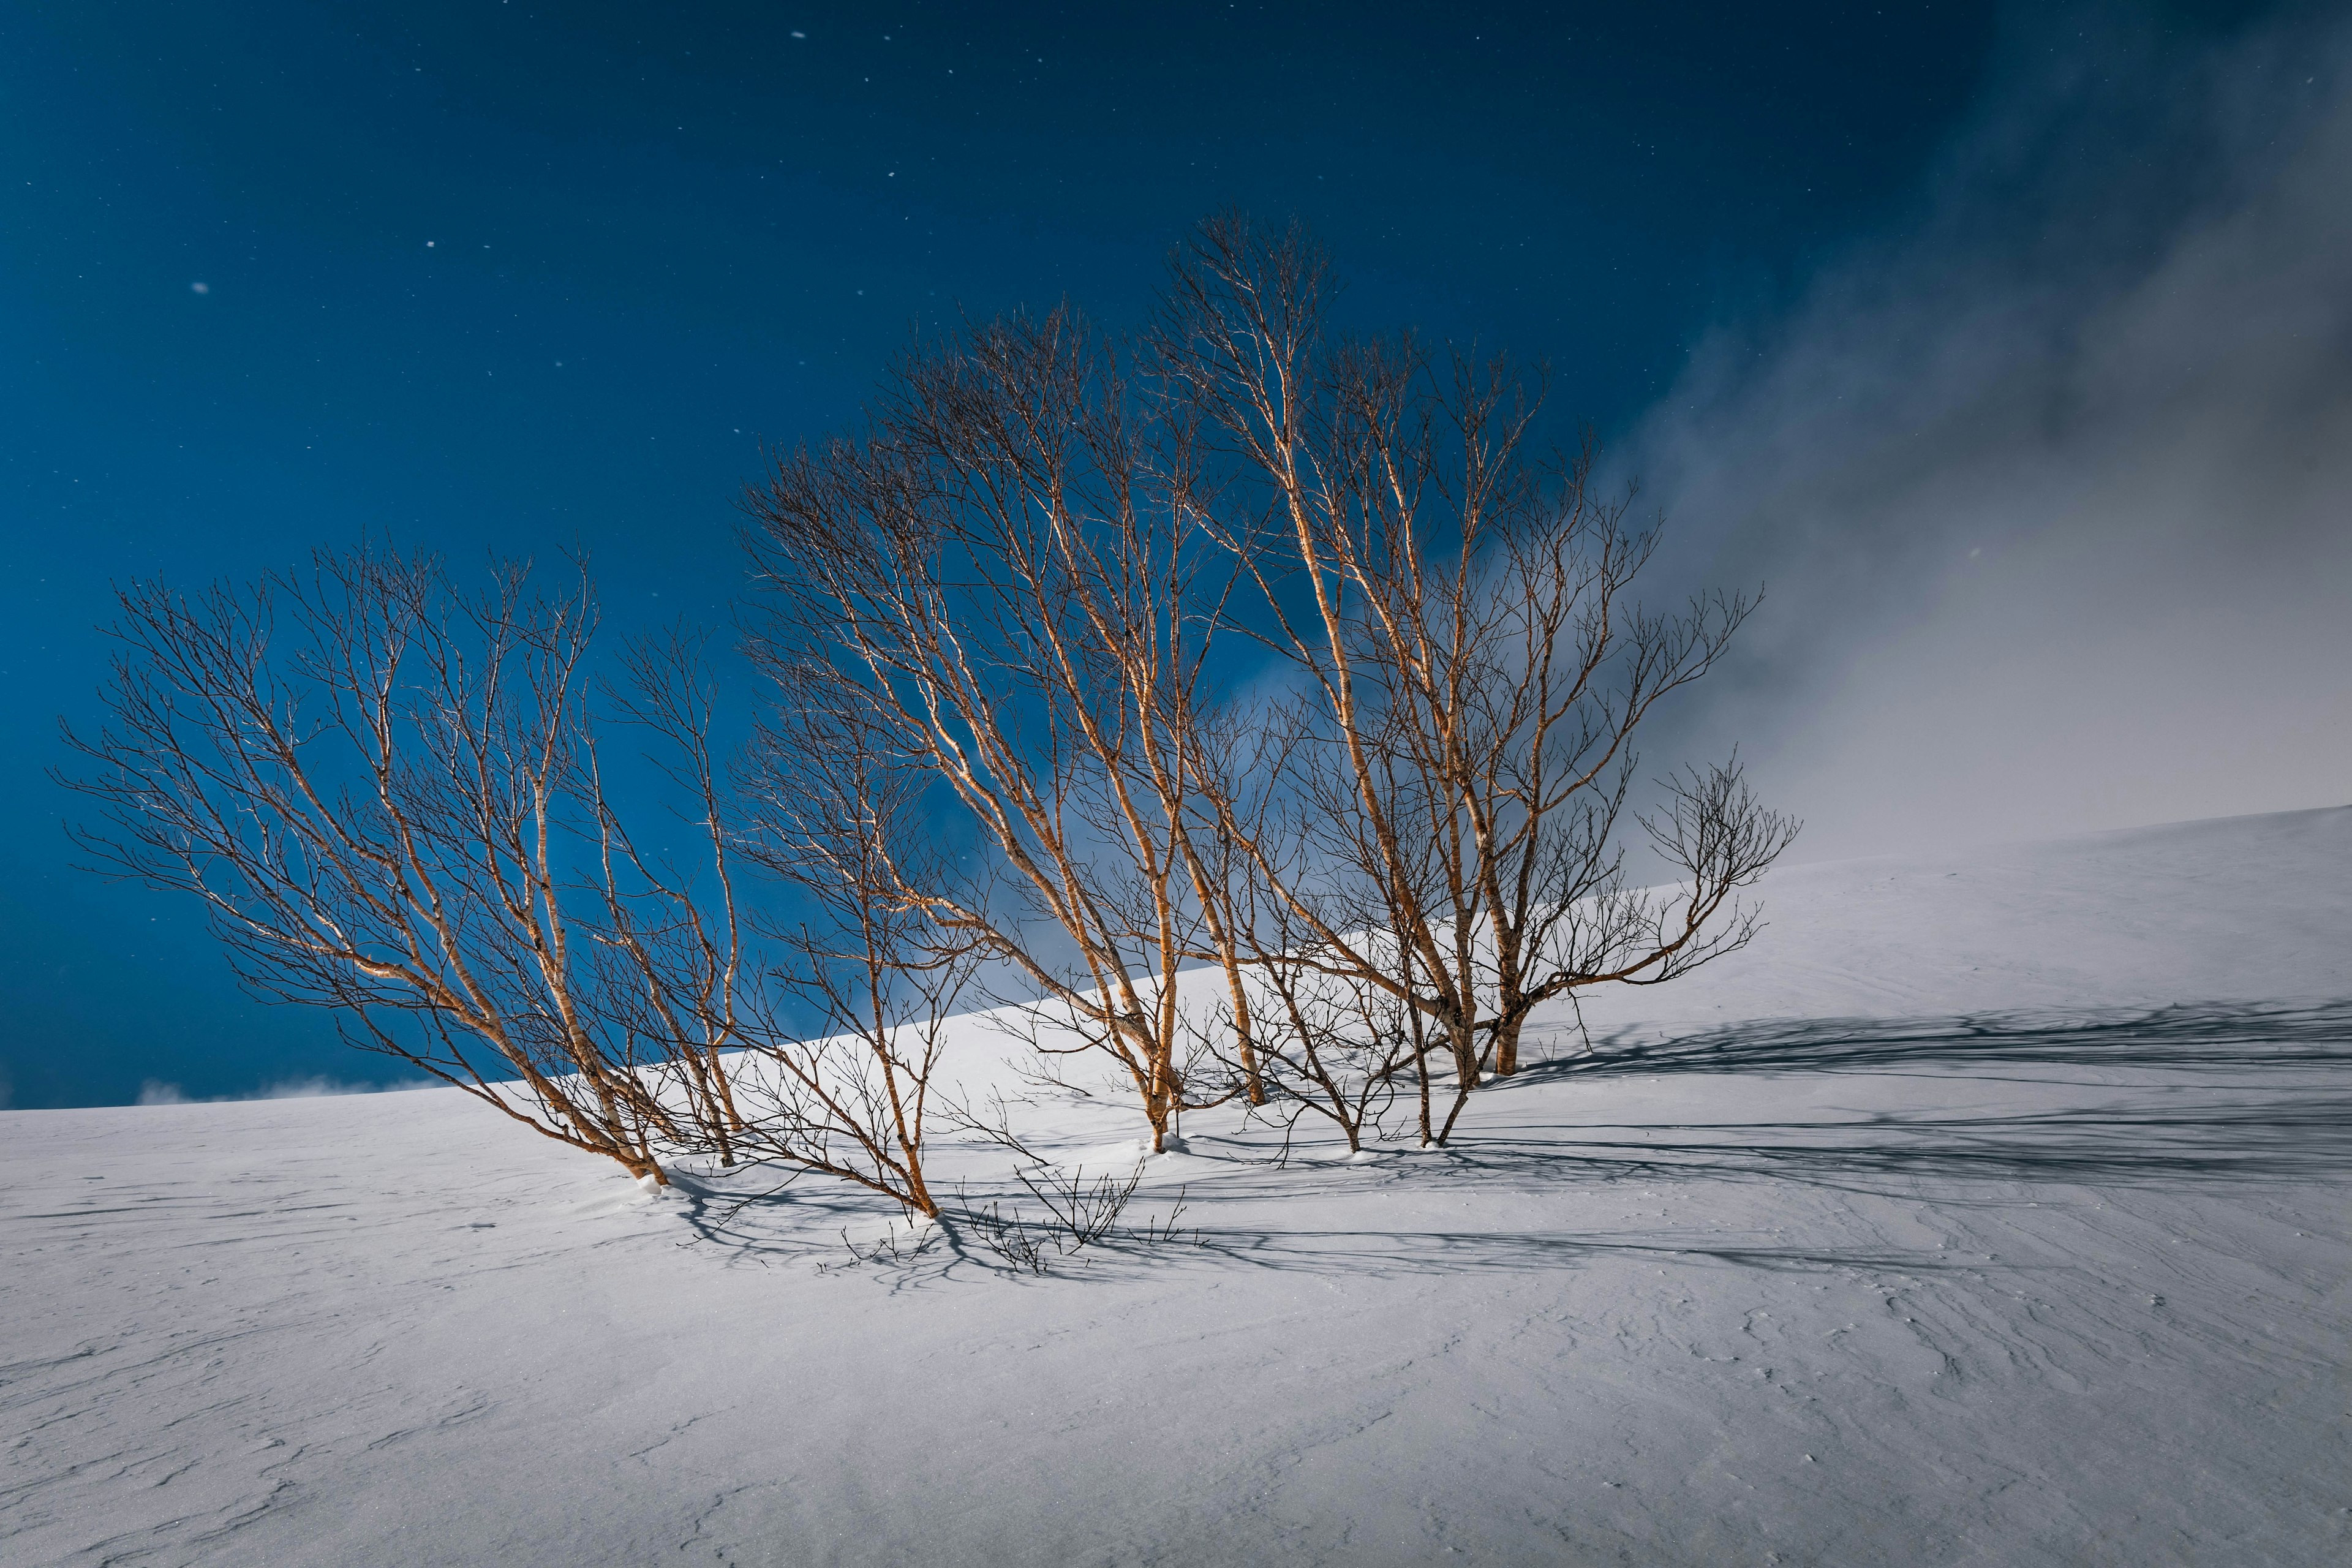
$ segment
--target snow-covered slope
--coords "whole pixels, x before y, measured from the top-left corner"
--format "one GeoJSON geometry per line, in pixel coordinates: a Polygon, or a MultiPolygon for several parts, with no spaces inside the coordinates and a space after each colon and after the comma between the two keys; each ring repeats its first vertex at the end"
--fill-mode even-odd
{"type": "Polygon", "coordinates": [[[2183,823],[1923,858],[1888,857],[1799,866],[1773,873],[1764,891],[1768,928],[1751,949],[1669,987],[1617,990],[1586,1010],[1595,1029],[1606,1019],[1682,1024],[1727,1016],[1889,1016],[2048,1007],[2153,1006],[2190,999],[2268,1000],[2352,996],[2352,808],[2183,823]]]}
{"type": "MultiPolygon", "coordinates": [[[[2200,823],[1949,857],[1805,866],[1767,886],[1773,925],[1753,949],[1682,984],[1588,1005],[1589,1056],[1570,1018],[1551,1020],[1549,1059],[1474,1104],[1457,1150],[1270,1162],[1267,1141],[1197,1114],[1191,1154],[1156,1161],[1135,1204],[1165,1215],[1181,1186],[1200,1245],[1119,1249],[1040,1279],[938,1236],[903,1262],[855,1263],[840,1240],[878,1237],[888,1215],[806,1182],[763,1204],[646,1197],[597,1163],[518,1133],[450,1092],[0,1115],[0,1559],[11,1563],[2311,1563],[2351,1560],[2352,810],[2200,823]]],[[[1074,1151],[1129,1131],[1103,1111],[1063,1109],[1052,1129],[1074,1151]]],[[[1002,1185],[1005,1159],[981,1147],[941,1155],[978,1189],[1002,1185]]]]}

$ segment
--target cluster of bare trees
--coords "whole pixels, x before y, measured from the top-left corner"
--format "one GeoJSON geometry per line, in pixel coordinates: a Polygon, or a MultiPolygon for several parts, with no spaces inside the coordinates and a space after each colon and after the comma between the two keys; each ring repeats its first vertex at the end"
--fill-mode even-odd
{"type": "Polygon", "coordinates": [[[541,596],[516,568],[468,595],[436,563],[363,549],[241,592],[126,591],[109,728],[72,741],[109,824],[82,839],[101,864],[199,896],[250,986],[336,1009],[357,1043],[400,1056],[541,1131],[658,1182],[677,1157],[777,1163],[841,1177],[937,1216],[921,1160],[948,1017],[985,999],[1026,1020],[1042,1071],[1092,1058],[1131,1092],[1158,1149],[1180,1138],[1183,1112],[1235,1100],[1267,1117],[1323,1116],[1356,1148],[1408,1102],[1423,1142],[1443,1142],[1483,1081],[1516,1072],[1530,1016],[1585,986],[1664,982],[1748,941],[1756,916],[1740,900],[1795,832],[1750,796],[1735,763],[1681,775],[1653,814],[1632,813],[1634,731],[1660,700],[1713,667],[1750,604],[1717,596],[1659,613],[1632,597],[1656,539],[1595,489],[1591,450],[1532,450],[1540,386],[1506,363],[1334,331],[1324,259],[1304,238],[1220,218],[1197,230],[1147,331],[1115,342],[1067,310],[991,321],[910,353],[856,432],[782,458],[745,499],[757,581],[749,647],[772,700],[734,766],[715,752],[712,678],[694,637],[634,643],[602,680],[585,664],[595,614],[585,584],[541,596]],[[614,778],[651,760],[678,810],[658,826],[625,820],[614,778]],[[1680,875],[1666,889],[1628,886],[1620,827],[1631,819],[1680,875]],[[741,901],[744,871],[788,896],[741,901]]]}
{"type": "Polygon", "coordinates": [[[1529,1016],[1581,986],[1664,982],[1747,942],[1756,918],[1737,900],[1792,838],[1795,825],[1755,802],[1733,763],[1678,778],[1641,828],[1683,879],[1664,890],[1627,886],[1619,830],[1633,780],[1633,733],[1662,698],[1707,673],[1750,608],[1745,598],[1705,598],[1661,614],[1630,596],[1657,539],[1594,491],[1591,447],[1550,458],[1528,449],[1540,389],[1507,363],[1334,332],[1324,259],[1304,237],[1216,219],[1179,253],[1160,311],[1137,342],[1111,342],[1067,310],[995,321],[909,356],[863,431],[785,458],[747,500],[765,598],[761,656],[800,701],[864,735],[988,853],[983,874],[943,877],[877,858],[877,890],[1019,973],[1049,1004],[1060,1048],[1106,1053],[1131,1081],[1158,1147],[1176,1134],[1181,1111],[1237,1098],[1327,1115],[1355,1146],[1398,1085],[1414,1085],[1423,1140],[1438,1143],[1485,1077],[1513,1074],[1529,1016]],[[1451,1104],[1432,1109],[1433,1056],[1451,1104]]]}

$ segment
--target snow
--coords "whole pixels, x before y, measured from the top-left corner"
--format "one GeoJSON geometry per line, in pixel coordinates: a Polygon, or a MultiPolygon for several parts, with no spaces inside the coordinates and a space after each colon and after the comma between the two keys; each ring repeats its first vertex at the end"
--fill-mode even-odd
{"type": "MultiPolygon", "coordinates": [[[[13,1563],[2307,1563],[2352,1560],[2345,1431],[2352,1388],[2352,809],[2200,823],[1991,850],[1797,867],[1767,883],[1772,926],[1752,949],[1683,984],[1587,1005],[1594,1057],[1562,1015],[1522,1079],[1475,1100],[1455,1148],[1347,1160],[1337,1143],[1278,1147],[1222,1110],[1186,1118],[1187,1152],[1146,1160],[1129,1222],[1185,1202],[1180,1243],[1091,1247],[1042,1278],[1003,1268],[977,1240],[809,1179],[747,1206],[698,1182],[651,1195],[613,1169],[520,1133],[452,1091],[0,1114],[0,1560],[13,1563]]],[[[1140,1157],[1133,1123],[1103,1107],[1042,1110],[1041,1152],[1123,1179],[1140,1157]]],[[[944,1184],[1020,1201],[1010,1152],[979,1144],[939,1153],[944,1184]]],[[[976,1076],[1002,1037],[970,1031],[976,1076]]]]}

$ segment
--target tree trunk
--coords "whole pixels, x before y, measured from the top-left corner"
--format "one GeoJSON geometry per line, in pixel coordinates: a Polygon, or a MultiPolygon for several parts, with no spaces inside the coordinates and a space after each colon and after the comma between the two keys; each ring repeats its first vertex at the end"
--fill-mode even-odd
{"type": "Polygon", "coordinates": [[[1518,1051],[1523,1018],[1507,1014],[1497,1018],[1495,1027],[1496,1050],[1494,1074],[1497,1079],[1514,1076],[1518,1069],[1518,1051]]]}

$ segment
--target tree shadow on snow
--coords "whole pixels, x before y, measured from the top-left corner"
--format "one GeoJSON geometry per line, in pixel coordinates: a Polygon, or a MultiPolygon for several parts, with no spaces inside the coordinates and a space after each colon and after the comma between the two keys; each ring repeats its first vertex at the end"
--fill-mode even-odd
{"type": "Polygon", "coordinates": [[[2188,1179],[2331,1177],[2352,1167],[2352,1001],[2295,1005],[2207,1003],[2149,1011],[1979,1015],[1948,1018],[1793,1020],[1749,1023],[1646,1044],[1603,1037],[1588,1054],[1534,1063],[1518,1079],[1525,1085],[1687,1074],[1921,1073],[1940,1087],[2001,1079],[2000,1068],[2100,1068],[2115,1076],[2105,1083],[2029,1078],[2079,1102],[2007,1111],[1950,1111],[1948,1087],[1925,1091],[1919,1108],[1801,1121],[1749,1121],[1571,1127],[1547,1121],[1464,1145],[1456,1158],[1470,1165],[1575,1167],[1627,1174],[1739,1171],[1806,1179],[1900,1174],[1947,1179],[2100,1184],[2188,1179]]]}
{"type": "MultiPolygon", "coordinates": [[[[1612,1257],[1776,1270],[1867,1269],[1916,1272],[1960,1266],[1931,1253],[1710,1241],[1696,1230],[1642,1239],[1541,1231],[1349,1229],[1265,1223],[1269,1205],[1375,1184],[1397,1190],[1491,1182],[1525,1191],[1557,1183],[1774,1181],[1946,1203],[2011,1201],[1995,1189],[1971,1200],[1966,1184],[2096,1185],[2343,1178],[2352,1166],[2352,1000],[2313,1005],[2202,1004],[2151,1011],[1777,1021],[1727,1026],[1661,1041],[1601,1037],[1591,1053],[1534,1063],[1480,1102],[1484,1113],[1445,1150],[1391,1152],[1372,1165],[1236,1160],[1230,1174],[1190,1188],[1188,1220],[1197,1236],[1181,1246],[1100,1246],[1074,1271],[1106,1279],[1187,1257],[1230,1267],[1324,1272],[1558,1268],[1612,1257]],[[1544,1116],[1507,1121],[1542,1086],[1685,1074],[1911,1076],[1923,1080],[1916,1105],[1799,1120],[1751,1119],[1573,1124],[1557,1119],[1572,1101],[1547,1095],[1544,1116]],[[2028,1109],[1953,1109],[1953,1089],[2019,1077],[2057,1091],[2028,1109]],[[2104,1082],[2002,1072],[2005,1068],[2110,1068],[2104,1082]]],[[[799,1187],[785,1200],[798,1222],[781,1229],[770,1203],[697,1195],[689,1220],[698,1237],[745,1261],[810,1256],[839,1224],[873,1226],[873,1205],[853,1194],[799,1187]]],[[[1018,1276],[951,1222],[893,1273],[903,1289],[971,1271],[1018,1276]]]]}
{"type": "Polygon", "coordinates": [[[1990,1013],[1920,1018],[1832,1018],[1751,1021],[1645,1044],[1631,1028],[1595,1037],[1591,1051],[1538,1061],[1522,1070],[1528,1081],[1572,1077],[1732,1071],[1777,1072],[1895,1068],[1918,1066],[2037,1065],[2174,1069],[2322,1068],[2352,1063],[2352,999],[2298,1005],[2208,1002],[2147,1010],[1990,1013]]]}
{"type": "MultiPolygon", "coordinates": [[[[2235,1178],[2313,1179],[2352,1173],[2352,1094],[2305,1092],[2265,1098],[1971,1115],[1882,1112],[1833,1121],[1663,1122],[1555,1127],[1536,1137],[1486,1138],[1446,1152],[1459,1172],[1604,1177],[1751,1174],[1818,1182],[1868,1176],[2097,1184],[2235,1178]]],[[[2194,1091],[2176,1087],[2139,1092],[2187,1096],[2194,1091]]]]}

